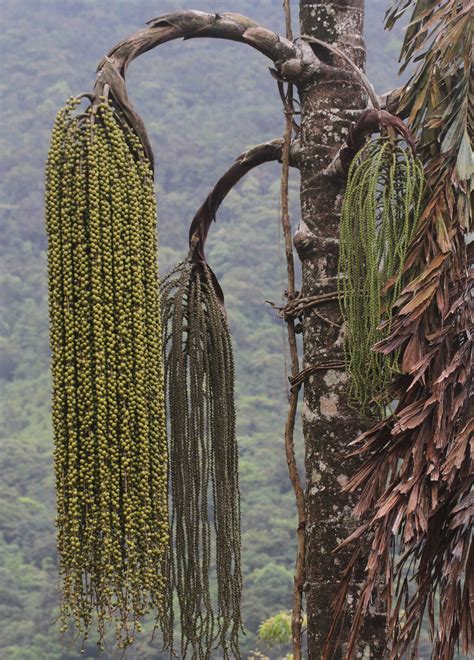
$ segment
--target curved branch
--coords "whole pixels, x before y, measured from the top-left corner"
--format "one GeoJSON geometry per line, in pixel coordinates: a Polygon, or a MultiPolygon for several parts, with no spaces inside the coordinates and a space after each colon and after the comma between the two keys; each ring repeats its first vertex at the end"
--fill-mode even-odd
{"type": "MultiPolygon", "coordinates": [[[[400,102],[404,87],[400,87],[386,92],[378,97],[381,110],[385,110],[403,119],[405,119],[409,117],[411,110],[411,104],[400,109],[400,102]]],[[[406,89],[410,89],[408,85],[406,89]]]]}
{"type": "MultiPolygon", "coordinates": [[[[242,153],[217,182],[195,215],[191,223],[189,231],[189,247],[193,262],[198,264],[206,261],[204,248],[210,226],[215,219],[217,211],[227,195],[238,182],[252,169],[266,162],[280,161],[282,157],[284,141],[281,137],[271,141],[257,145],[242,153]]],[[[210,267],[208,266],[216,295],[224,309],[224,295],[217,278],[210,267]]],[[[299,159],[299,144],[296,140],[292,145],[290,153],[290,164],[297,167],[299,159]]]]}
{"type": "Polygon", "coordinates": [[[186,10],[164,14],[147,22],[148,27],[138,31],[120,42],[106,54],[123,77],[131,61],[141,54],[161,44],[175,39],[210,38],[226,39],[247,44],[254,48],[269,58],[277,65],[281,62],[300,57],[299,48],[289,40],[259,25],[248,17],[234,13],[213,14],[194,10],[186,10]]]}
{"type": "Polygon", "coordinates": [[[309,76],[318,66],[319,62],[316,56],[308,53],[307,49],[259,25],[247,17],[234,13],[213,14],[192,10],[167,13],[148,21],[147,27],[136,32],[114,46],[101,61],[98,66],[94,92],[97,98],[104,94],[104,86],[109,85],[109,93],[141,140],[147,156],[153,167],[153,154],[144,123],[134,109],[126,91],[125,76],[128,66],[135,58],[159,45],[176,39],[211,38],[224,39],[247,44],[271,59],[285,78],[299,78],[306,72],[309,76]]]}
{"type": "MultiPolygon", "coordinates": [[[[283,139],[279,138],[254,146],[239,156],[232,165],[217,182],[195,215],[191,223],[189,231],[189,245],[193,253],[194,262],[205,261],[204,248],[210,226],[215,219],[217,211],[226,196],[239,181],[252,169],[264,163],[281,160],[283,151],[283,139]]],[[[290,157],[290,164],[296,167],[298,163],[299,151],[299,142],[293,142],[290,157]]]]}
{"type": "Polygon", "coordinates": [[[329,176],[346,176],[353,159],[364,144],[367,137],[368,136],[383,129],[391,129],[407,143],[415,153],[416,148],[413,136],[407,127],[400,118],[384,110],[367,109],[363,111],[357,120],[350,126],[348,135],[345,144],[340,148],[335,157],[328,167],[325,173],[329,176]]]}

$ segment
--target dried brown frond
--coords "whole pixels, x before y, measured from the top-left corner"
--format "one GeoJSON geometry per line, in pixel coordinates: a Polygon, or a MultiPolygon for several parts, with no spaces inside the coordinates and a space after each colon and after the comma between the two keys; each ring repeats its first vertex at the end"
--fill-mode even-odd
{"type": "MultiPolygon", "coordinates": [[[[403,12],[411,10],[411,19],[402,50],[403,67],[416,59],[420,61],[401,97],[401,108],[409,111],[409,127],[416,136],[427,179],[428,193],[418,230],[404,265],[409,281],[395,305],[390,335],[374,348],[388,355],[399,349],[402,374],[393,382],[398,402],[394,414],[357,439],[355,452],[365,455],[365,463],[347,486],[350,491],[362,486],[362,494],[356,514],[369,517],[373,541],[367,567],[367,580],[359,602],[359,612],[352,629],[348,658],[353,656],[355,642],[372,592],[384,577],[389,611],[389,638],[387,654],[390,658],[416,658],[423,618],[427,615],[433,643],[432,658],[451,660],[459,643],[464,653],[472,652],[474,637],[474,545],[472,536],[474,468],[474,444],[472,380],[472,288],[466,245],[466,234],[472,226],[470,190],[472,183],[472,123],[474,87],[472,72],[473,3],[450,0],[440,2],[418,0],[395,3],[386,18],[390,28],[403,12]],[[395,556],[398,542],[400,554],[395,556]]],[[[343,615],[345,601],[341,598],[335,617],[343,615]]]]}

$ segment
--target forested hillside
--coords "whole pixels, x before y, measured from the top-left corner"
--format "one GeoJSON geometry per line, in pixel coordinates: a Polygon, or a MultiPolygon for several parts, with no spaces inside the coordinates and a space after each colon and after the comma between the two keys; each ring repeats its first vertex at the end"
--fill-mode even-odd
{"type": "MultiPolygon", "coordinates": [[[[1,75],[3,120],[1,138],[2,169],[0,206],[3,230],[1,280],[2,308],[0,366],[2,407],[1,438],[2,501],[0,511],[0,656],[9,660],[51,660],[98,656],[92,639],[81,657],[77,649],[62,650],[55,621],[57,594],[53,479],[46,273],[46,239],[43,224],[43,169],[54,115],[69,95],[90,90],[97,62],[114,43],[158,14],[185,6],[186,2],[139,0],[2,0],[1,75]]],[[[243,608],[247,634],[242,643],[247,658],[258,646],[255,636],[260,621],[288,607],[291,601],[295,516],[283,449],[286,387],[283,326],[265,300],[281,301],[285,269],[278,208],[279,166],[268,164],[246,178],[225,202],[209,239],[208,258],[224,289],[236,352],[245,585],[243,608]]],[[[200,40],[187,43],[171,43],[141,57],[129,69],[129,93],[148,128],[155,153],[160,239],[160,266],[162,274],[186,253],[188,223],[214,182],[238,154],[253,144],[280,136],[284,121],[276,85],[262,56],[239,44],[200,40]]],[[[396,85],[398,37],[381,31],[385,2],[369,0],[367,7],[368,72],[379,93],[396,85]]],[[[281,0],[229,0],[225,3],[200,0],[192,8],[245,13],[280,33],[284,28],[281,0]]],[[[133,659],[158,658],[159,640],[151,646],[145,633],[126,655],[133,659]]],[[[293,222],[298,220],[297,175],[292,182],[293,222]]],[[[259,647],[269,658],[281,658],[285,654],[259,647]]],[[[103,657],[120,657],[111,649],[103,657]]]]}

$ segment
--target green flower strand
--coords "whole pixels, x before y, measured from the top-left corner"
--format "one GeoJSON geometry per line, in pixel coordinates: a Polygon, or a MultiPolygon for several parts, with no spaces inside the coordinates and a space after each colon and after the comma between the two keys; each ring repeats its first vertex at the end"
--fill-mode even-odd
{"type": "Polygon", "coordinates": [[[390,402],[385,391],[398,367],[398,355],[388,357],[374,351],[373,346],[390,333],[392,309],[403,285],[403,265],[419,219],[424,183],[422,163],[399,141],[382,137],[372,140],[357,154],[350,167],[342,208],[340,229],[339,276],[340,307],[345,324],[344,342],[346,366],[349,376],[349,390],[352,401],[364,414],[375,413],[383,416],[386,407],[390,402]]]}

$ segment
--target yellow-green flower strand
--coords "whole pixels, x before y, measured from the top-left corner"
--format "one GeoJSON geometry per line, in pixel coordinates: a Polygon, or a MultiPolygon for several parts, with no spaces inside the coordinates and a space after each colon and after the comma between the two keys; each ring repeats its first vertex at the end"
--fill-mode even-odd
{"type": "Polygon", "coordinates": [[[66,632],[71,621],[81,637],[87,638],[94,620],[97,624],[98,642],[102,647],[108,622],[114,625],[119,646],[125,647],[132,642],[142,619],[150,610],[158,608],[157,618],[163,617],[166,572],[165,561],[169,551],[167,499],[167,456],[160,318],[157,278],[156,247],[156,212],[151,169],[138,139],[106,99],[80,115],[75,111],[79,101],[72,99],[56,118],[47,165],[46,202],[52,359],[58,542],[61,585],[61,630],[66,632]]]}

